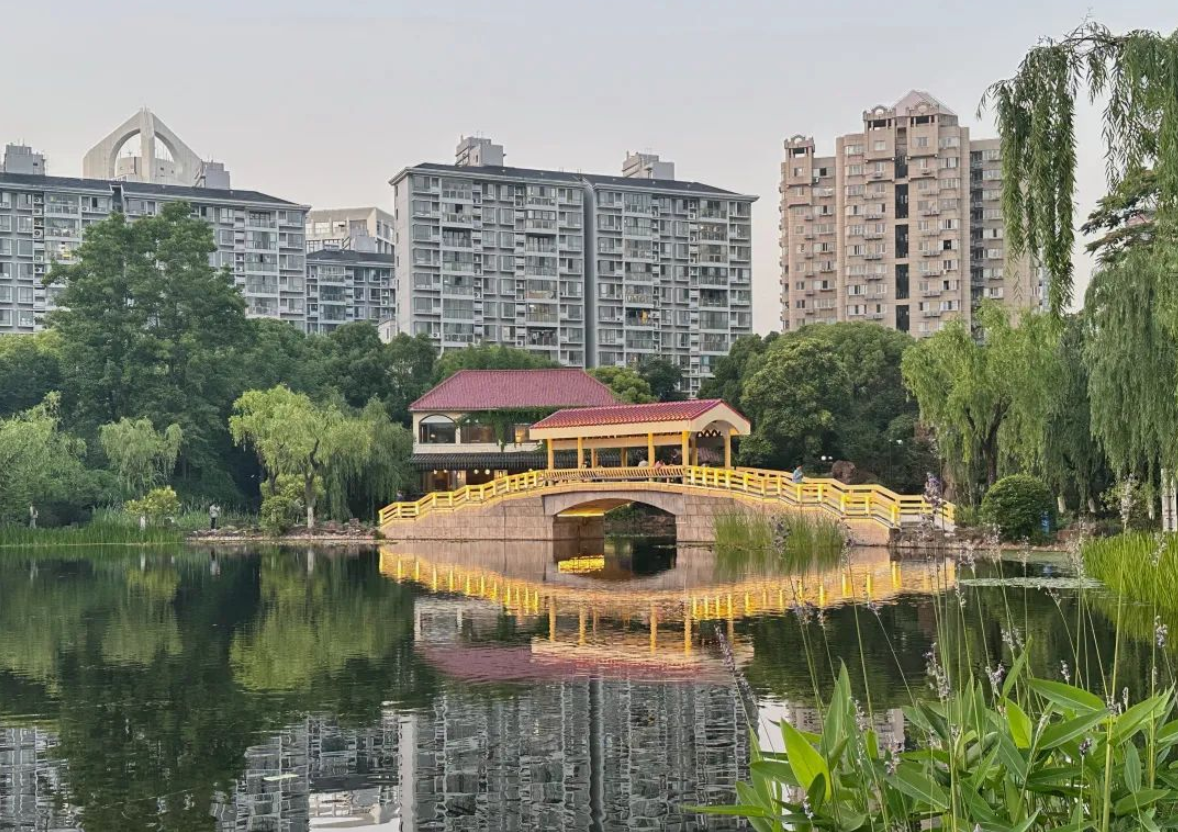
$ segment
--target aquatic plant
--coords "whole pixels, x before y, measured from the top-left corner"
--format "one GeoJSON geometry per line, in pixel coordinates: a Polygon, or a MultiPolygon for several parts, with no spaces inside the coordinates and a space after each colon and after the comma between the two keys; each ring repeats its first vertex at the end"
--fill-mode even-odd
{"type": "Polygon", "coordinates": [[[862,724],[845,665],[825,709],[821,733],[806,733],[783,721],[780,725],[785,754],[754,752],[750,783],[738,784],[739,805],[696,808],[706,814],[744,815],[758,832],[792,830],[912,830],[927,828],[974,830],[1115,830],[1172,828],[1178,812],[1178,778],[1173,770],[1178,722],[1165,722],[1173,706],[1173,689],[1167,689],[1133,704],[1106,700],[1076,686],[1027,675],[1024,651],[1008,673],[994,674],[987,683],[969,677],[956,689],[945,671],[939,668],[937,697],[903,709],[917,742],[897,747],[882,746],[875,730],[862,724]]]}
{"type": "Polygon", "coordinates": [[[833,519],[807,512],[785,512],[766,514],[742,511],[728,511],[715,516],[717,565],[720,575],[736,575],[754,572],[765,574],[793,574],[817,567],[829,567],[837,564],[846,546],[846,537],[840,524],[833,519]]]}

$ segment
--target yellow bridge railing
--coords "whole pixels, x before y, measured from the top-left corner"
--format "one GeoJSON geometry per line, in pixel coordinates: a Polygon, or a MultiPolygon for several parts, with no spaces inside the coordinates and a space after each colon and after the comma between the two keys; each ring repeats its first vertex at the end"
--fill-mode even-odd
{"type": "Polygon", "coordinates": [[[794,484],[790,473],[763,469],[737,469],[694,466],[667,466],[663,467],[629,467],[538,470],[500,477],[483,484],[466,486],[452,491],[431,493],[416,501],[394,502],[380,511],[379,522],[381,527],[401,521],[411,521],[435,512],[447,512],[485,504],[518,495],[582,484],[589,490],[602,490],[598,483],[639,484],[664,490],[696,490],[721,491],[732,495],[782,503],[794,507],[818,509],[844,520],[866,519],[894,528],[917,525],[930,518],[937,527],[952,528],[956,508],[949,502],[934,507],[922,496],[901,495],[878,485],[848,485],[829,478],[808,478],[794,484]]]}

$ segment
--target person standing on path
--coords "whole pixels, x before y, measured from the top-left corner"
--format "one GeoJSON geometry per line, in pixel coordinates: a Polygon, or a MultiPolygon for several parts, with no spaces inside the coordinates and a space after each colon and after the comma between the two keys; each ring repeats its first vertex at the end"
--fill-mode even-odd
{"type": "Polygon", "coordinates": [[[220,506],[214,503],[209,505],[210,530],[216,531],[218,527],[218,521],[221,511],[220,506]]]}
{"type": "Polygon", "coordinates": [[[32,530],[37,528],[37,520],[39,516],[39,512],[34,505],[30,504],[29,509],[29,526],[32,530]]]}

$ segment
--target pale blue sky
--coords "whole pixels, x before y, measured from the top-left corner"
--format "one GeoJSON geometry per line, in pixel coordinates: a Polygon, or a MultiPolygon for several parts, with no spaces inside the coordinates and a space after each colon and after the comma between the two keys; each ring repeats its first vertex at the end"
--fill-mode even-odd
{"type": "MultiPolygon", "coordinates": [[[[978,2],[733,0],[727,2],[626,0],[407,3],[396,0],[212,0],[183,4],[158,0],[60,0],[47,4],[3,2],[5,93],[0,110],[0,142],[23,141],[47,153],[50,174],[79,175],[84,151],[141,106],[149,106],[199,153],[226,162],[235,184],[321,207],[391,203],[390,175],[418,161],[449,161],[461,133],[487,135],[506,146],[508,164],[616,173],[627,150],[651,150],[676,163],[678,175],[761,196],[754,210],[756,325],[764,332],[777,322],[777,180],[783,137],[810,133],[830,153],[835,135],[857,129],[863,108],[896,100],[910,88],[926,89],[955,109],[979,136],[993,134],[989,115],[979,123],[973,115],[985,85],[1010,73],[1039,36],[1062,34],[1089,15],[1113,28],[1178,28],[1178,5],[1171,0],[1035,0],[978,2]]],[[[1104,182],[1097,113],[1081,113],[1081,209],[1101,194],[1104,182]]]]}

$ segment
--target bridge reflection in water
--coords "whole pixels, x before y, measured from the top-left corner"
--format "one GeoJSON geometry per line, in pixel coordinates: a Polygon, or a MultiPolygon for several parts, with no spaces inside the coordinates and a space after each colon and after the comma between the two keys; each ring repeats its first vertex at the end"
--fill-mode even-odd
{"type": "Polygon", "coordinates": [[[769,571],[724,578],[714,548],[683,546],[636,555],[623,544],[611,545],[604,554],[584,554],[552,541],[435,542],[427,555],[420,553],[421,542],[382,546],[379,569],[387,578],[428,588],[434,600],[419,599],[415,608],[415,641],[425,658],[448,675],[480,681],[568,677],[581,674],[657,680],[732,681],[716,640],[716,626],[726,630],[738,667],[751,659],[751,647],[735,638],[734,623],[739,619],[781,614],[802,607],[821,609],[851,603],[887,603],[905,595],[938,593],[957,582],[953,559],[895,560],[885,548],[851,549],[837,565],[812,567],[788,575],[769,571]],[[518,638],[508,646],[496,639],[504,616],[513,619],[518,638]],[[643,575],[641,561],[656,560],[669,568],[643,575]]]}

